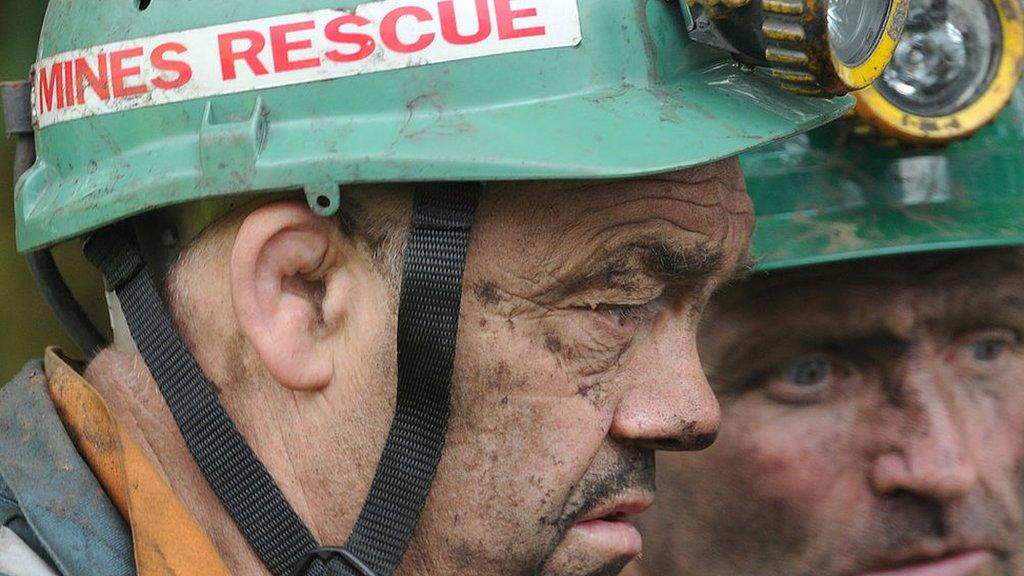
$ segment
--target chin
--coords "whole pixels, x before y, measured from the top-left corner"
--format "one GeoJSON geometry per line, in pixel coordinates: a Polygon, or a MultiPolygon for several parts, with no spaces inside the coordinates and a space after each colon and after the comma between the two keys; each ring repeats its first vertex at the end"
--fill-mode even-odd
{"type": "Polygon", "coordinates": [[[562,545],[557,548],[537,573],[541,576],[618,576],[633,559],[634,555],[613,554],[578,545],[572,546],[568,541],[563,541],[562,545]]]}
{"type": "Polygon", "coordinates": [[[598,566],[593,562],[589,562],[589,567],[578,564],[570,566],[557,566],[553,564],[547,565],[540,573],[541,576],[619,576],[633,558],[621,558],[602,565],[598,566]]]}

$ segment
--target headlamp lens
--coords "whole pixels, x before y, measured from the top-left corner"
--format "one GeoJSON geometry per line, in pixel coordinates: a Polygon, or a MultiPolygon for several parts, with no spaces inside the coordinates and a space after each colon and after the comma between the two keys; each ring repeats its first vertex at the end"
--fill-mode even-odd
{"type": "Polygon", "coordinates": [[[877,90],[899,108],[916,115],[937,117],[955,113],[971,104],[986,91],[999,65],[1003,37],[999,17],[990,3],[967,0],[927,0],[913,5],[904,37],[887,69],[875,84],[877,90]]]}
{"type": "Polygon", "coordinates": [[[829,0],[827,12],[827,20],[829,40],[835,55],[845,66],[854,67],[862,65],[875,51],[885,29],[891,10],[892,0],[829,0]]]}

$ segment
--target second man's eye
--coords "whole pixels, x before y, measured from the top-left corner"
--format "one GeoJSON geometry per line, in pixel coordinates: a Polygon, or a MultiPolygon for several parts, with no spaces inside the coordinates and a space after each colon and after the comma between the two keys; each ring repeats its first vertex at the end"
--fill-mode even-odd
{"type": "Polygon", "coordinates": [[[1000,370],[1012,369],[1005,362],[1015,350],[1019,349],[1020,339],[1014,331],[1006,329],[992,329],[972,332],[960,338],[955,353],[952,357],[960,367],[978,375],[993,374],[1000,370]]]}
{"type": "Polygon", "coordinates": [[[766,391],[771,398],[784,403],[812,403],[824,401],[841,388],[852,375],[852,371],[849,367],[826,355],[815,354],[798,357],[767,378],[766,391]]]}
{"type": "Polygon", "coordinates": [[[1004,338],[982,338],[970,343],[969,348],[972,355],[973,359],[979,362],[994,362],[1003,356],[1010,348],[1011,342],[1004,338]]]}
{"type": "Polygon", "coordinates": [[[801,359],[791,365],[787,374],[791,382],[797,386],[808,387],[820,386],[827,381],[831,374],[832,367],[830,362],[826,359],[821,357],[810,357],[801,359]]]}
{"type": "Polygon", "coordinates": [[[1002,353],[1005,353],[1010,345],[1006,340],[998,340],[994,338],[989,338],[971,343],[971,351],[975,359],[979,362],[992,362],[998,360],[1002,353]]]}

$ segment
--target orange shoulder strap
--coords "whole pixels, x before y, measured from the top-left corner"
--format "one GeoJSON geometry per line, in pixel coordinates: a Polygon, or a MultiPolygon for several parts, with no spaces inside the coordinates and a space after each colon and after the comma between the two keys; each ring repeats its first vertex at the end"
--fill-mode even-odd
{"type": "Polygon", "coordinates": [[[146,459],[137,443],[117,423],[99,393],[61,357],[55,349],[48,349],[45,358],[45,368],[54,405],[75,445],[131,528],[138,576],[188,576],[199,574],[210,576],[230,576],[228,569],[208,538],[153,465],[146,459]]]}

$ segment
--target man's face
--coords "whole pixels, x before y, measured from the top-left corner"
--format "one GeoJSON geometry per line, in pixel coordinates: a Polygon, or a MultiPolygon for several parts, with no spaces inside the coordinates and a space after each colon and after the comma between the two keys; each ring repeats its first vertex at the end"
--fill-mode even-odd
{"type": "Polygon", "coordinates": [[[701,334],[701,351],[723,408],[723,433],[714,447],[703,454],[666,458],[659,463],[660,509],[644,521],[649,548],[640,566],[655,575],[971,576],[1024,574],[1024,541],[1022,537],[1024,440],[1024,251],[1000,250],[917,256],[771,274],[733,288],[712,306],[701,334]]]}
{"type": "Polygon", "coordinates": [[[710,443],[716,434],[720,412],[698,362],[695,342],[699,316],[713,288],[744,264],[753,222],[751,208],[736,161],[731,160],[696,170],[627,181],[512,184],[491,187],[481,200],[468,259],[458,341],[451,427],[440,469],[406,568],[410,573],[559,575],[614,574],[640,549],[639,535],[622,517],[643,511],[654,496],[654,450],[700,449],[710,443]]]}

